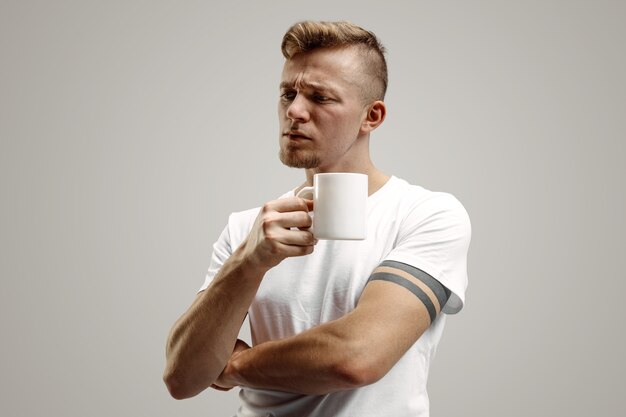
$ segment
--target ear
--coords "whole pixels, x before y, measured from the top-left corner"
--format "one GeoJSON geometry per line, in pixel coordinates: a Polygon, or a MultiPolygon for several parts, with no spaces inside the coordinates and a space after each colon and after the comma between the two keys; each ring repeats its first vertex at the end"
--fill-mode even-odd
{"type": "Polygon", "coordinates": [[[377,100],[370,104],[367,110],[367,112],[361,126],[360,130],[362,134],[366,134],[376,129],[384,120],[386,116],[386,106],[383,101],[377,100]]]}

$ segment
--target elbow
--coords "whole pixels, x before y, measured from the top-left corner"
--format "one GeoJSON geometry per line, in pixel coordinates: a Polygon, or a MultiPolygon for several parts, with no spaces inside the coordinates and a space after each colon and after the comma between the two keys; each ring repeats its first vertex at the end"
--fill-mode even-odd
{"type": "Polygon", "coordinates": [[[177,400],[181,400],[193,397],[203,390],[192,389],[194,388],[188,383],[188,379],[182,376],[178,373],[170,370],[166,370],[163,376],[163,380],[171,397],[177,400]]]}
{"type": "Polygon", "coordinates": [[[185,399],[190,397],[188,391],[185,387],[180,378],[174,374],[166,372],[163,377],[163,380],[166,386],[171,397],[177,400],[185,399]]]}
{"type": "Polygon", "coordinates": [[[162,379],[165,384],[170,395],[175,399],[180,400],[190,398],[195,396],[211,386],[218,377],[224,366],[216,362],[211,362],[202,358],[199,360],[191,361],[172,354],[168,352],[165,368],[162,379]],[[210,362],[210,366],[203,365],[210,362]]]}
{"type": "Polygon", "coordinates": [[[386,369],[381,364],[366,358],[359,358],[358,355],[356,357],[348,358],[335,365],[334,372],[341,385],[342,389],[353,389],[358,388],[372,384],[378,381],[387,373],[388,369],[386,369]]]}

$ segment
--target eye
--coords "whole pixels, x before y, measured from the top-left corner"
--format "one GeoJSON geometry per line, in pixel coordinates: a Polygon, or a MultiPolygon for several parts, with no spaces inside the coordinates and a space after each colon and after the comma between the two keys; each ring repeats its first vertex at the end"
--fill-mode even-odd
{"type": "Polygon", "coordinates": [[[281,100],[286,101],[291,101],[295,98],[296,94],[294,91],[284,91],[280,96],[281,100]]]}
{"type": "Polygon", "coordinates": [[[313,98],[316,102],[322,103],[327,102],[331,99],[329,97],[319,94],[315,94],[314,93],[313,98]]]}

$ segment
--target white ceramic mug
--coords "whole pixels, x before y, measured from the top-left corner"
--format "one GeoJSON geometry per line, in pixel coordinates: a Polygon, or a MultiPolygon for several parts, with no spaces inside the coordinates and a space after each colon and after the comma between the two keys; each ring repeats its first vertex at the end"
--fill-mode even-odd
{"type": "Polygon", "coordinates": [[[312,232],[317,239],[338,240],[362,240],[366,238],[366,211],[368,192],[368,176],[364,174],[352,173],[322,173],[314,175],[313,187],[305,187],[298,192],[296,196],[301,197],[312,194],[314,202],[312,232]]]}

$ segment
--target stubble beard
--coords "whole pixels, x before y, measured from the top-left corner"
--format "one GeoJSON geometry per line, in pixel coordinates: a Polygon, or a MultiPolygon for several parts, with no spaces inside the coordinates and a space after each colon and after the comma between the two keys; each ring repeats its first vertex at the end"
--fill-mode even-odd
{"type": "Polygon", "coordinates": [[[319,167],[321,162],[318,156],[305,151],[291,149],[287,146],[286,148],[281,147],[279,154],[279,158],[282,163],[288,167],[310,169],[319,167]]]}

